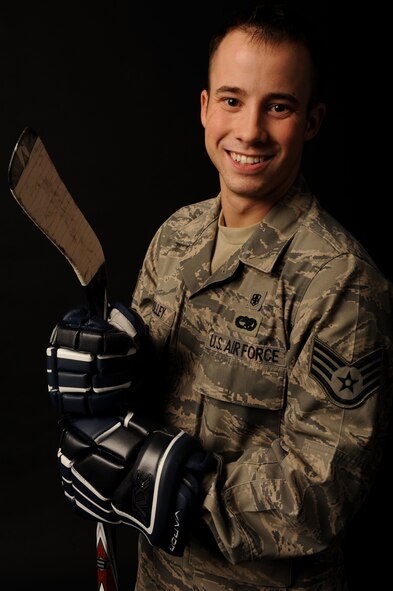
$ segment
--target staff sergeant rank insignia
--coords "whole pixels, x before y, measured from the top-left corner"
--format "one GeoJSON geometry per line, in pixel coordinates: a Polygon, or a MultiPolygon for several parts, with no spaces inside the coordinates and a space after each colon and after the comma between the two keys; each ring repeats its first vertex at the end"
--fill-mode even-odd
{"type": "Polygon", "coordinates": [[[382,349],[377,350],[363,357],[352,364],[348,364],[346,360],[321,341],[315,338],[313,348],[310,370],[310,374],[322,387],[334,404],[341,407],[350,408],[357,406],[379,388],[381,383],[381,373],[382,349]]]}

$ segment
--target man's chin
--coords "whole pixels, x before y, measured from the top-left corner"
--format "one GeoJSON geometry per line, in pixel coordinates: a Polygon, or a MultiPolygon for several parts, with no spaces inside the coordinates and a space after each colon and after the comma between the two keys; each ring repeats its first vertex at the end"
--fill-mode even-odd
{"type": "Polygon", "coordinates": [[[275,192],[272,183],[261,182],[253,184],[249,182],[245,183],[231,183],[226,185],[230,193],[240,198],[259,201],[269,199],[270,195],[275,192]]]}

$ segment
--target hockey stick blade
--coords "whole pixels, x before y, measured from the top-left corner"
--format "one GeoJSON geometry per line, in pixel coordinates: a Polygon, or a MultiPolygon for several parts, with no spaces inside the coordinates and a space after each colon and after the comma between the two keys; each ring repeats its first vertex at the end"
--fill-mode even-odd
{"type": "MultiPolygon", "coordinates": [[[[102,247],[95,233],[78,207],[63,182],[38,134],[32,128],[28,127],[23,130],[16,144],[12,154],[8,170],[9,186],[12,194],[20,206],[42,232],[60,251],[70,263],[85,290],[91,313],[107,318],[107,300],[105,259],[102,247]]],[[[107,524],[98,523],[96,530],[97,574],[98,591],[118,591],[118,581],[115,554],[115,529],[107,524]]]]}
{"type": "Polygon", "coordinates": [[[80,282],[86,289],[86,294],[92,313],[106,317],[107,299],[106,292],[105,259],[102,247],[96,235],[70,194],[60,177],[40,137],[32,128],[28,127],[23,130],[16,144],[10,162],[8,172],[10,190],[16,200],[29,217],[63,254],[72,266],[80,282]]]}

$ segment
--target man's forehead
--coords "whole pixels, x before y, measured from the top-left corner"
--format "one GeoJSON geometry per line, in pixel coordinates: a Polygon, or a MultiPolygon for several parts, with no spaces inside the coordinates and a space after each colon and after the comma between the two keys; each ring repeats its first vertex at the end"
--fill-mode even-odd
{"type": "Polygon", "coordinates": [[[233,30],[222,41],[213,57],[210,72],[210,80],[213,90],[223,86],[233,86],[246,91],[249,85],[253,86],[258,85],[266,92],[286,92],[299,95],[300,87],[308,91],[311,77],[311,60],[307,48],[300,43],[289,41],[277,43],[268,42],[262,39],[253,37],[247,32],[239,30],[233,30]]]}

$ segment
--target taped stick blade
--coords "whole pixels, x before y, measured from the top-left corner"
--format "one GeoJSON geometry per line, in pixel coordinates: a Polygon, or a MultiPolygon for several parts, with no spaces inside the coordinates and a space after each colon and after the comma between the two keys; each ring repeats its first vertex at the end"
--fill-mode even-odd
{"type": "Polygon", "coordinates": [[[16,200],[25,212],[40,229],[54,244],[69,261],[83,286],[87,286],[105,263],[105,259],[102,247],[95,233],[68,191],[56,169],[42,141],[36,132],[28,126],[21,134],[12,154],[8,171],[9,185],[12,193],[16,200]]]}
{"type": "Polygon", "coordinates": [[[37,133],[31,128],[26,128],[19,138],[14,150],[9,167],[9,185],[12,192],[18,183],[23,171],[27,164],[32,150],[37,139],[37,133]]]}

